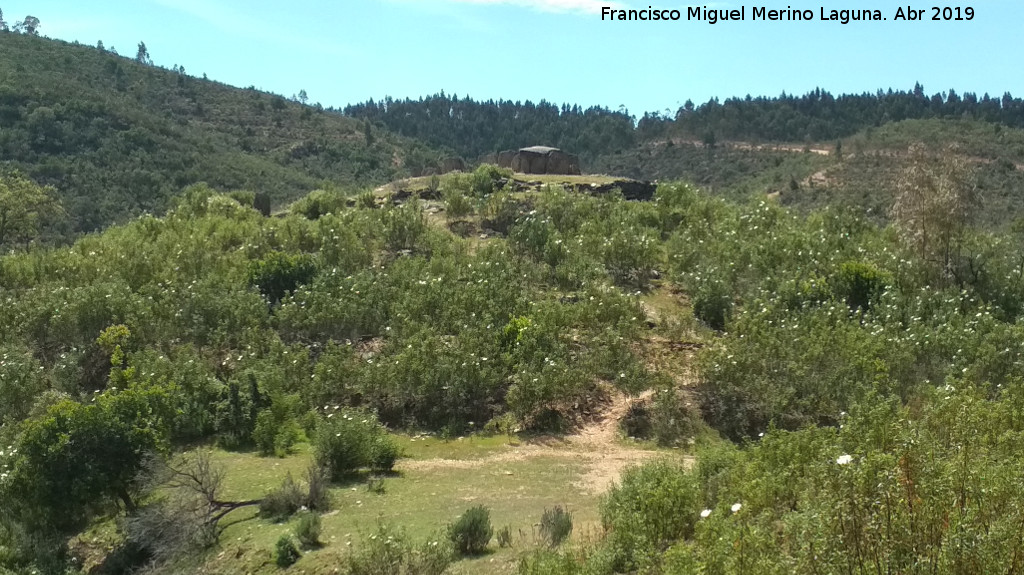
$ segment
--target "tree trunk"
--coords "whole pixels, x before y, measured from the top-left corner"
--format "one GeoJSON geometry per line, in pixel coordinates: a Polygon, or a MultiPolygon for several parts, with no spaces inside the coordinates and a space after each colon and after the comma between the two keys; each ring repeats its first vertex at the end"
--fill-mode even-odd
{"type": "Polygon", "coordinates": [[[118,491],[118,495],[120,499],[121,499],[125,506],[126,512],[128,515],[132,515],[137,511],[137,507],[127,490],[122,486],[118,491]]]}

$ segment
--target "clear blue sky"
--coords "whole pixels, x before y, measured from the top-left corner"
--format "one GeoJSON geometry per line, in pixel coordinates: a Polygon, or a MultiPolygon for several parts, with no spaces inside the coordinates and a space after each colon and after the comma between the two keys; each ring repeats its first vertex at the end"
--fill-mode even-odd
{"type": "MultiPolygon", "coordinates": [[[[689,98],[700,104],[713,96],[801,94],[816,87],[839,93],[874,91],[880,88],[910,89],[919,80],[929,94],[948,91],[1024,95],[1024,66],[1021,61],[1024,3],[1019,0],[974,0],[975,18],[969,22],[897,22],[892,19],[900,5],[926,9],[930,4],[872,0],[850,1],[844,5],[880,9],[889,21],[842,24],[817,21],[821,4],[791,0],[790,7],[815,11],[815,22],[749,22],[752,5],[786,9],[787,5],[709,2],[715,9],[746,6],[748,22],[709,24],[702,22],[602,22],[598,12],[603,5],[684,9],[693,2],[636,0],[306,0],[291,2],[260,0],[0,0],[8,23],[30,14],[40,18],[42,35],[94,45],[99,40],[132,57],[141,39],[159,66],[183,65],[188,73],[243,87],[252,86],[290,96],[305,88],[311,101],[333,107],[385,96],[414,98],[442,91],[481,99],[500,98],[628,108],[632,114],[676,109],[689,98]]],[[[843,6],[829,0],[826,10],[843,6]]]]}

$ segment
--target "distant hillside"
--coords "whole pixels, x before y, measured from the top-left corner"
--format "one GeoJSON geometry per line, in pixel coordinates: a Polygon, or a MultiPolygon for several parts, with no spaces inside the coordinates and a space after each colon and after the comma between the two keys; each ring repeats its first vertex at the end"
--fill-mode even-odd
{"type": "MultiPolygon", "coordinates": [[[[558,146],[580,155],[586,172],[603,172],[612,162],[607,158],[618,153],[631,153],[637,144],[665,141],[670,138],[709,143],[728,140],[760,143],[825,142],[850,137],[866,129],[912,119],[969,119],[1024,129],[1024,101],[1008,93],[996,97],[951,91],[928,96],[919,83],[911,91],[880,91],[873,93],[834,95],[820,88],[801,96],[783,94],[777,97],[714,98],[698,106],[689,100],[674,113],[648,113],[637,119],[624,110],[615,111],[600,107],[582,108],[578,105],[504,101],[479,101],[442,93],[416,100],[386,98],[345,107],[345,115],[366,119],[396,132],[457,153],[470,160],[501,150],[536,144],[558,146]]],[[[628,163],[624,168],[633,170],[637,166],[628,163]]],[[[676,149],[676,155],[687,153],[676,149]]]]}
{"type": "Polygon", "coordinates": [[[917,119],[971,119],[1002,124],[1009,127],[1024,128],[1024,101],[1007,93],[995,97],[970,93],[959,94],[954,90],[927,96],[923,86],[916,84],[912,91],[880,91],[876,93],[833,95],[827,91],[817,89],[802,96],[782,94],[778,97],[729,98],[720,103],[716,97],[701,105],[695,105],[689,100],[671,117],[647,114],[637,124],[642,139],[667,136],[778,142],[814,142],[849,137],[869,127],[877,127],[893,122],[917,119]]]}
{"type": "Polygon", "coordinates": [[[419,139],[433,146],[451,149],[471,162],[490,153],[533,145],[555,146],[576,153],[585,163],[599,155],[630,148],[635,143],[634,120],[627,112],[598,107],[583,108],[578,105],[556,105],[542,100],[538,103],[500,100],[476,101],[442,93],[425,98],[397,100],[387,98],[378,102],[371,101],[346,107],[343,112],[350,117],[368,119],[402,135],[419,139]]]}
{"type": "Polygon", "coordinates": [[[712,146],[699,141],[676,138],[648,142],[632,149],[600,157],[591,164],[591,171],[659,181],[684,180],[695,183],[718,195],[738,200],[751,196],[778,195],[784,204],[803,210],[818,209],[828,206],[853,209],[884,221],[891,204],[896,181],[902,172],[922,159],[909,152],[913,145],[924,146],[924,157],[930,161],[945,153],[964,158],[971,171],[971,183],[978,187],[982,201],[978,223],[988,226],[1002,226],[1024,215],[1024,130],[978,120],[927,119],[892,122],[877,128],[867,128],[849,138],[818,144],[756,144],[748,142],[721,141],[712,146]]]}
{"type": "Polygon", "coordinates": [[[637,179],[663,181],[684,180],[694,183],[715,194],[740,199],[752,193],[769,193],[783,189],[793,179],[800,180],[830,165],[832,161],[825,155],[802,152],[800,147],[752,146],[746,143],[724,142],[713,147],[689,140],[669,139],[646,143],[631,149],[599,157],[588,166],[591,172],[613,174],[637,179]]]}
{"type": "Polygon", "coordinates": [[[977,186],[982,201],[977,224],[987,227],[1004,225],[1024,216],[1024,130],[972,120],[933,120],[904,121],[866,130],[843,142],[842,158],[833,158],[832,164],[802,181],[799,190],[791,191],[783,188],[782,199],[784,203],[806,209],[827,206],[847,206],[867,211],[880,217],[885,214],[892,202],[896,179],[914,163],[922,161],[909,151],[912,145],[923,145],[925,160],[929,162],[939,161],[939,156],[946,154],[963,158],[971,171],[970,183],[977,186]]]}
{"type": "Polygon", "coordinates": [[[378,184],[407,175],[415,175],[436,162],[437,154],[423,145],[384,132],[359,121],[251,89],[239,89],[149,65],[93,48],[21,34],[0,33],[0,144],[0,163],[18,168],[37,181],[56,187],[70,216],[69,231],[90,231],[131,214],[165,208],[168,199],[189,184],[204,181],[215,187],[268,193],[276,203],[292,200],[328,182],[341,186],[378,184]]]}

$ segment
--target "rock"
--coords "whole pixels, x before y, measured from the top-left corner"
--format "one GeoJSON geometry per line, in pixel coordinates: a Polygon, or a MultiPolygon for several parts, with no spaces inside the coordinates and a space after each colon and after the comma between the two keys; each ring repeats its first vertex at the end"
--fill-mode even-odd
{"type": "Polygon", "coordinates": [[[451,172],[457,171],[466,172],[466,165],[464,159],[457,157],[450,157],[442,160],[439,164],[439,174],[445,174],[451,172]]]}
{"type": "Polygon", "coordinates": [[[496,162],[499,167],[507,168],[511,169],[513,160],[517,152],[510,150],[504,151],[498,153],[496,157],[496,162]]]}
{"type": "Polygon", "coordinates": [[[582,193],[588,193],[592,195],[601,195],[609,193],[617,189],[621,191],[624,199],[636,201],[649,201],[653,199],[657,186],[651,182],[626,179],[622,179],[606,184],[595,184],[597,183],[585,184],[576,186],[576,191],[582,193]]]}

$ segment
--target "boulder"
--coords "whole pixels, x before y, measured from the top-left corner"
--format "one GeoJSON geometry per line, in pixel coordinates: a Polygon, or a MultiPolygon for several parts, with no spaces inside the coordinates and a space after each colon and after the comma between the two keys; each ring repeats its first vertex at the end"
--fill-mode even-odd
{"type": "Polygon", "coordinates": [[[516,152],[511,150],[499,152],[496,156],[496,164],[500,167],[510,169],[512,168],[512,163],[516,155],[516,152]]]}
{"type": "Polygon", "coordinates": [[[598,196],[610,193],[617,190],[621,193],[624,199],[635,201],[649,201],[653,200],[657,186],[655,183],[647,181],[641,181],[626,179],[621,179],[607,184],[598,184],[594,183],[575,186],[575,191],[592,195],[598,196]]]}
{"type": "Polygon", "coordinates": [[[466,172],[466,165],[464,159],[457,157],[450,157],[442,160],[439,164],[439,173],[444,174],[456,171],[466,172]]]}

